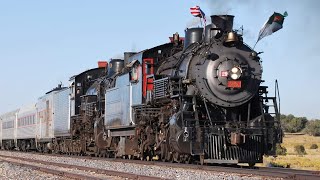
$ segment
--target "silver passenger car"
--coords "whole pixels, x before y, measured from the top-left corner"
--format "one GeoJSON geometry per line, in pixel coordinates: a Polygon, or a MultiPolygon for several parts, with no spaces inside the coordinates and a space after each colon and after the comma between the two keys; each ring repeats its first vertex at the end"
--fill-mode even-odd
{"type": "Polygon", "coordinates": [[[17,114],[19,110],[19,109],[12,111],[4,114],[0,116],[1,124],[1,136],[0,134],[1,142],[1,147],[8,146],[13,146],[14,140],[16,135],[16,131],[15,126],[16,128],[15,122],[17,118],[17,114]],[[4,143],[6,144],[3,144],[4,143]]]}
{"type": "Polygon", "coordinates": [[[20,109],[17,113],[17,118],[15,122],[16,128],[16,134],[15,139],[24,139],[35,138],[36,132],[37,123],[36,116],[37,112],[36,110],[36,106],[33,102],[33,104],[28,105],[21,108],[20,109]]]}

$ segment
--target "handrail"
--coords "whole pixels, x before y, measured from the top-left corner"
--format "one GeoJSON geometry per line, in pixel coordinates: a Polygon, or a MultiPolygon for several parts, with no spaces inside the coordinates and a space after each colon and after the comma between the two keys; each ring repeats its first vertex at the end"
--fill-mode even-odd
{"type": "Polygon", "coordinates": [[[279,114],[281,114],[280,107],[280,94],[279,87],[277,79],[275,81],[275,97],[277,98],[278,96],[278,106],[279,114]]]}

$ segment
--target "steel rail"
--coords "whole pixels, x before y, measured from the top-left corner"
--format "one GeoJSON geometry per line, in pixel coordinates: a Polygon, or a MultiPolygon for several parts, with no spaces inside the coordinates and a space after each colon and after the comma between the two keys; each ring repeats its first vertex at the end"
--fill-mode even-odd
{"type": "Polygon", "coordinates": [[[83,171],[89,171],[94,172],[97,174],[99,174],[107,176],[119,177],[137,180],[163,180],[164,178],[148,176],[130,173],[115,171],[103,169],[75,165],[59,163],[47,161],[37,160],[28,158],[18,157],[8,156],[4,155],[0,155],[0,161],[5,161],[12,164],[29,168],[51,174],[55,175],[62,176],[74,179],[80,179],[99,180],[106,179],[93,176],[86,175],[75,173],[45,167],[41,167],[36,165],[29,164],[34,163],[38,164],[55,166],[70,169],[75,169],[83,171]],[[19,160],[23,162],[16,162],[16,160],[19,160]],[[7,160],[9,159],[14,159],[12,160],[7,160]]]}

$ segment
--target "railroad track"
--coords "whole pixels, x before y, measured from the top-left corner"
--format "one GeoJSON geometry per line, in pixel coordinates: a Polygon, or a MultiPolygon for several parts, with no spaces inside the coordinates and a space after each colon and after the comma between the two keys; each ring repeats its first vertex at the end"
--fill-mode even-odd
{"type": "MultiPolygon", "coordinates": [[[[221,166],[205,166],[189,164],[172,163],[155,161],[145,161],[124,159],[106,158],[101,158],[85,156],[66,156],[72,158],[79,159],[96,160],[100,160],[114,162],[118,162],[136,164],[144,165],[149,166],[160,166],[164,168],[180,168],[194,170],[199,170],[209,172],[220,172],[234,174],[240,174],[254,176],[258,176],[266,178],[272,178],[295,179],[320,180],[320,171],[298,170],[295,169],[279,168],[259,167],[251,168],[244,166],[229,167],[221,166]]],[[[137,179],[148,178],[153,178],[157,179],[157,177],[148,177],[136,175],[133,175],[129,173],[128,177],[123,178],[137,179]]],[[[32,154],[36,154],[48,156],[63,157],[67,155],[52,154],[48,154],[38,153],[33,152],[32,154]]],[[[114,172],[110,171],[109,175],[113,176],[115,173],[119,174],[119,172],[114,172]]],[[[102,169],[96,171],[103,172],[107,170],[102,169]]],[[[78,167],[80,168],[87,169],[89,167],[78,167]]],[[[4,155],[0,155],[0,159],[1,157],[4,155]]],[[[121,172],[121,174],[127,174],[121,172]]],[[[108,174],[107,172],[103,174],[108,174]]]]}
{"type": "MultiPolygon", "coordinates": [[[[180,168],[184,168],[200,170],[209,171],[222,172],[231,173],[244,174],[248,174],[266,177],[271,177],[287,179],[312,180],[320,180],[320,171],[301,170],[295,169],[284,168],[268,167],[258,167],[250,168],[247,166],[217,166],[219,165],[211,166],[206,166],[190,164],[173,163],[154,161],[148,161],[134,160],[114,158],[104,158],[102,160],[110,161],[128,163],[132,163],[146,165],[153,165],[167,167],[180,168]]],[[[83,158],[95,160],[100,160],[103,158],[85,156],[68,156],[74,158],[83,158]]],[[[52,156],[62,156],[64,155],[50,154],[52,156]]]]}
{"type": "Polygon", "coordinates": [[[128,173],[109,170],[94,168],[83,166],[73,165],[53,162],[38,160],[28,158],[0,155],[0,161],[8,162],[12,164],[29,168],[51,174],[68,178],[73,179],[99,180],[110,179],[127,179],[150,180],[163,180],[163,178],[147,176],[143,175],[128,173]]]}
{"type": "MultiPolygon", "coordinates": [[[[112,161],[122,162],[127,163],[136,163],[146,165],[154,165],[167,167],[180,168],[185,168],[201,170],[208,171],[222,172],[229,173],[246,174],[259,176],[266,177],[281,178],[286,179],[309,180],[320,180],[320,171],[316,171],[302,170],[284,168],[268,167],[258,167],[250,168],[246,166],[236,166],[232,167],[224,166],[205,166],[189,164],[169,163],[165,162],[147,161],[132,160],[120,159],[113,159],[112,161]]],[[[87,157],[91,159],[95,159],[96,158],[87,157]]],[[[109,159],[106,160],[109,161],[109,159]]]]}

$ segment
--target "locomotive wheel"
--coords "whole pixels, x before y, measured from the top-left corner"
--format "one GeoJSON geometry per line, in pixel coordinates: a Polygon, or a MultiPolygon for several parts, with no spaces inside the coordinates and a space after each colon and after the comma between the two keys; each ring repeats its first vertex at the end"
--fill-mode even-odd
{"type": "Polygon", "coordinates": [[[162,145],[161,143],[160,149],[161,147],[161,151],[160,158],[163,162],[168,161],[169,157],[168,159],[169,153],[167,149],[167,146],[163,143],[162,145]]]}
{"type": "Polygon", "coordinates": [[[59,147],[60,146],[56,145],[54,147],[53,153],[55,154],[59,154],[59,147]]]}
{"type": "Polygon", "coordinates": [[[175,152],[173,155],[173,159],[172,157],[173,162],[175,162],[180,163],[181,161],[181,159],[179,153],[175,152]]]}
{"type": "Polygon", "coordinates": [[[95,157],[99,157],[100,151],[98,147],[95,147],[95,151],[94,155],[95,157]]]}
{"type": "Polygon", "coordinates": [[[22,151],[25,152],[26,152],[26,143],[23,141],[22,140],[21,146],[20,146],[22,151]]]}
{"type": "Polygon", "coordinates": [[[106,154],[107,154],[106,150],[102,150],[100,151],[101,157],[106,158],[106,154]]]}
{"type": "Polygon", "coordinates": [[[185,165],[186,164],[190,164],[191,158],[191,156],[187,155],[185,155],[184,160],[185,165]]]}
{"type": "Polygon", "coordinates": [[[191,160],[190,156],[185,162],[185,164],[190,164],[190,158],[191,160]]]}
{"type": "Polygon", "coordinates": [[[168,153],[167,154],[167,158],[166,156],[167,160],[168,161],[173,161],[173,156],[171,152],[170,152],[168,153]]]}
{"type": "Polygon", "coordinates": [[[107,151],[105,154],[106,159],[107,158],[110,158],[111,157],[111,153],[107,151]]]}

